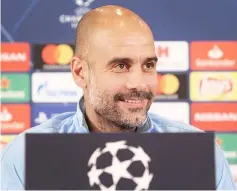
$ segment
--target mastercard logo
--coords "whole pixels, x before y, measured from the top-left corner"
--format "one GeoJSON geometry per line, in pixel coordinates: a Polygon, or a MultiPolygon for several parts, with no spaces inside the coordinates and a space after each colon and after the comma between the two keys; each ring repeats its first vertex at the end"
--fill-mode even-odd
{"type": "Polygon", "coordinates": [[[179,80],[175,75],[171,74],[166,74],[162,75],[158,74],[158,87],[157,94],[161,94],[172,95],[174,94],[179,90],[180,84],[179,80]]]}
{"type": "Polygon", "coordinates": [[[69,45],[65,44],[56,45],[52,44],[49,44],[44,47],[41,53],[42,60],[47,64],[52,65],[58,64],[60,65],[64,65],[68,64],[71,60],[74,54],[73,50],[69,45]]]}

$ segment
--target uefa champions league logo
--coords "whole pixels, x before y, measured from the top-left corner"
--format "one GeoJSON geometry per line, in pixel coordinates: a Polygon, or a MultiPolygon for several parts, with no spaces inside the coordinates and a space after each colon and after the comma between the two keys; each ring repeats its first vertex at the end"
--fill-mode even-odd
{"type": "Polygon", "coordinates": [[[140,146],[136,148],[132,146],[126,145],[126,141],[118,141],[116,142],[110,142],[106,143],[104,149],[98,148],[94,151],[89,160],[88,165],[90,169],[88,173],[89,181],[90,186],[97,186],[101,190],[119,190],[121,189],[121,185],[130,187],[122,188],[122,189],[137,190],[148,189],[154,175],[149,172],[149,163],[151,160],[150,158],[140,146]]]}
{"type": "Polygon", "coordinates": [[[87,1],[81,0],[75,0],[75,2],[78,6],[82,6],[86,7],[90,6],[90,4],[95,0],[85,0],[87,1]]]}
{"type": "Polygon", "coordinates": [[[96,0],[73,0],[74,2],[78,7],[75,9],[74,10],[74,14],[63,14],[59,16],[59,22],[63,24],[69,23],[70,24],[72,29],[74,29],[76,28],[78,23],[85,14],[91,10],[90,5],[96,0]]]}

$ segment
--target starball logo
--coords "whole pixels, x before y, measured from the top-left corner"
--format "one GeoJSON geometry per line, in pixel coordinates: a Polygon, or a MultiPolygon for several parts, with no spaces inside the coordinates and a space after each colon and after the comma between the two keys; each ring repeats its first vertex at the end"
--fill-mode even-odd
{"type": "Polygon", "coordinates": [[[75,29],[79,21],[81,20],[82,16],[91,10],[90,5],[95,1],[93,0],[74,0],[74,2],[78,7],[74,10],[74,14],[63,14],[59,16],[59,22],[63,24],[70,24],[72,29],[75,29]]]}
{"type": "Polygon", "coordinates": [[[146,190],[148,189],[153,178],[153,173],[150,172],[150,166],[151,159],[149,155],[144,151],[142,147],[134,147],[126,144],[125,140],[114,142],[107,142],[104,148],[97,148],[92,154],[88,162],[88,166],[90,169],[87,174],[89,179],[89,183],[91,187],[95,186],[100,188],[100,190],[120,190],[120,188],[125,186],[129,189],[129,188],[133,188],[135,190],[146,190]],[[105,155],[110,156],[108,162],[107,160],[108,165],[101,167],[100,162],[105,155]],[[127,180],[126,185],[120,180],[125,179],[127,180]],[[127,155],[128,152],[132,153],[132,157],[127,155]],[[126,156],[126,160],[122,160],[122,156],[126,156]],[[112,179],[109,178],[105,175],[111,175],[112,179]],[[136,172],[141,170],[141,173],[137,174],[136,172]],[[138,163],[140,165],[134,165],[138,163]]]}

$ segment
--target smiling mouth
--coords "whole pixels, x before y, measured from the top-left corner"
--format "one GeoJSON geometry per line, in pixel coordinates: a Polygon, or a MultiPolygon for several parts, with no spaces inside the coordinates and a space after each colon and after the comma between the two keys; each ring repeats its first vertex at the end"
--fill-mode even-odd
{"type": "Polygon", "coordinates": [[[124,100],[124,102],[131,103],[138,104],[142,103],[142,100],[124,100]]]}
{"type": "Polygon", "coordinates": [[[148,100],[144,99],[132,98],[128,99],[122,99],[119,101],[122,105],[122,107],[131,108],[144,108],[144,107],[147,103],[148,100]]]}

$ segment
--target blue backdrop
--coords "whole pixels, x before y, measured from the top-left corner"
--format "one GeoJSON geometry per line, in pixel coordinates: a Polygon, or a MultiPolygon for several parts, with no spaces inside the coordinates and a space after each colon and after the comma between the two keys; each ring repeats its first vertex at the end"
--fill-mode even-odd
{"type": "MultiPolygon", "coordinates": [[[[2,17],[1,32],[1,38],[3,42],[27,42],[32,45],[37,44],[60,43],[73,44],[75,37],[75,26],[83,14],[93,8],[104,5],[111,4],[124,6],[139,14],[150,26],[154,35],[155,41],[185,41],[189,43],[192,41],[237,41],[237,0],[1,0],[2,6],[1,13],[2,17]]],[[[31,107],[31,116],[28,117],[30,121],[31,127],[40,123],[51,117],[55,114],[68,111],[74,111],[76,107],[76,103],[66,104],[68,103],[33,103],[31,98],[28,103],[31,107]]],[[[10,107],[4,106],[5,110],[0,112],[4,119],[1,123],[8,122],[17,111],[13,111],[10,107]]],[[[190,112],[185,104],[191,104],[189,95],[183,100],[179,98],[174,101],[185,101],[182,111],[185,115],[190,112]]],[[[1,88],[8,89],[9,79],[5,79],[1,84],[1,88]]],[[[233,173],[237,175],[237,164],[232,164],[233,173]]],[[[7,129],[5,134],[16,134],[21,132],[9,131],[7,129]]],[[[189,87],[183,87],[183,90],[189,94],[189,87]]],[[[182,75],[189,77],[190,68],[186,74],[184,71],[182,75]]],[[[237,47],[230,50],[228,50],[237,54],[237,47]]],[[[174,107],[175,112],[178,113],[182,109],[174,107]]],[[[237,85],[237,77],[233,82],[235,88],[237,85]]],[[[35,72],[32,65],[29,74],[35,72]]],[[[31,65],[35,64],[31,56],[31,65]]],[[[176,120],[183,120],[178,115],[176,120]]],[[[237,147],[233,151],[237,154],[237,147]]],[[[16,121],[21,119],[16,116],[16,121]]],[[[225,141],[219,141],[225,145],[225,141]]],[[[165,112],[170,113],[168,108],[165,112]]],[[[162,101],[170,102],[170,100],[164,100],[162,101]]],[[[34,55],[34,50],[30,52],[34,55]]],[[[236,122],[236,132],[237,130],[237,120],[236,122]]],[[[228,146],[224,147],[228,151],[228,146]]],[[[52,77],[51,81],[56,80],[52,77]]],[[[237,101],[235,105],[237,109],[237,101]]],[[[7,141],[11,139],[11,138],[5,140],[7,141]]]]}

